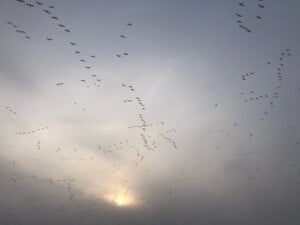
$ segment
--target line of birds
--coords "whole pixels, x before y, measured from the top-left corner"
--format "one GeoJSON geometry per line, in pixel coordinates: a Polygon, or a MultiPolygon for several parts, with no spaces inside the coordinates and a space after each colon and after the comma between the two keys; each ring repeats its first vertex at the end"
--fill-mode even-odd
{"type": "Polygon", "coordinates": [[[16,110],[14,110],[9,106],[5,106],[5,109],[12,114],[14,115],[18,114],[14,111],[16,110]]]}
{"type": "Polygon", "coordinates": [[[35,129],[25,131],[21,131],[14,133],[17,135],[21,135],[32,134],[48,130],[49,129],[47,125],[46,127],[43,127],[35,129]]]}
{"type": "Polygon", "coordinates": [[[27,39],[31,39],[31,38],[24,30],[20,28],[21,27],[17,25],[10,21],[5,22],[10,26],[15,29],[15,31],[19,34],[24,35],[24,38],[27,39]]]}

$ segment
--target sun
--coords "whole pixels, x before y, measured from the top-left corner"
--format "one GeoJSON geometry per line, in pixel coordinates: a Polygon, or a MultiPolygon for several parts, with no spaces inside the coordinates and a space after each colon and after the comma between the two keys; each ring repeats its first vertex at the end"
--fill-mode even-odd
{"type": "Polygon", "coordinates": [[[121,207],[126,206],[132,205],[133,202],[128,196],[124,195],[117,195],[114,200],[114,202],[116,205],[121,207]]]}
{"type": "Polygon", "coordinates": [[[110,194],[105,196],[105,199],[109,202],[110,202],[119,207],[131,207],[136,205],[137,203],[133,196],[128,193],[124,192],[120,192],[118,193],[110,194]]]}

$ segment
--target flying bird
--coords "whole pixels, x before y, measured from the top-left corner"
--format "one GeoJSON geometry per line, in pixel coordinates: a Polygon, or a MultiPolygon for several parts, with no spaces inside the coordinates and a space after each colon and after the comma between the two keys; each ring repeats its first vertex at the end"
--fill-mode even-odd
{"type": "Polygon", "coordinates": [[[256,16],[256,18],[262,20],[262,17],[260,16],[256,16]]]}
{"type": "Polygon", "coordinates": [[[132,23],[127,23],[127,26],[132,26],[132,23]]]}
{"type": "Polygon", "coordinates": [[[120,35],[121,38],[127,38],[123,35],[120,35]]]}
{"type": "Polygon", "coordinates": [[[234,14],[238,17],[242,17],[242,15],[238,13],[236,13],[234,14]]]}
{"type": "Polygon", "coordinates": [[[45,10],[42,11],[50,15],[51,13],[51,12],[45,9],[45,10]]]}
{"type": "Polygon", "coordinates": [[[43,3],[38,1],[36,1],[36,4],[41,5],[43,5],[43,3]]]}
{"type": "Polygon", "coordinates": [[[69,29],[65,29],[64,31],[69,33],[71,31],[69,29]]]}
{"type": "Polygon", "coordinates": [[[36,7],[34,5],[27,3],[26,5],[30,7],[36,7]]]}
{"type": "Polygon", "coordinates": [[[116,56],[120,58],[122,56],[118,54],[116,56]]]}
{"type": "Polygon", "coordinates": [[[128,53],[126,52],[122,55],[128,56],[128,53]]]}
{"type": "Polygon", "coordinates": [[[265,8],[265,6],[260,4],[257,5],[261,8],[265,8]]]}
{"type": "Polygon", "coordinates": [[[75,53],[80,54],[82,52],[78,51],[75,51],[75,53]]]}
{"type": "Polygon", "coordinates": [[[241,2],[239,2],[239,5],[243,7],[246,6],[241,2]]]}
{"type": "Polygon", "coordinates": [[[251,32],[251,30],[240,24],[239,27],[240,27],[246,31],[249,32],[251,32]]]}
{"type": "Polygon", "coordinates": [[[50,38],[45,38],[49,41],[52,41],[54,39],[50,38]]]}
{"type": "Polygon", "coordinates": [[[75,45],[77,44],[73,42],[70,42],[70,44],[74,46],[75,45]]]}
{"type": "Polygon", "coordinates": [[[57,20],[58,20],[58,17],[54,16],[53,16],[50,18],[57,20]]]}

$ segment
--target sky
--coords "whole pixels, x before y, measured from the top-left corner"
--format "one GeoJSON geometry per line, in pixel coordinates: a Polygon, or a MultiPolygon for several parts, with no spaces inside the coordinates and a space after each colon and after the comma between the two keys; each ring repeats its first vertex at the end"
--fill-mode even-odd
{"type": "Polygon", "coordinates": [[[299,224],[300,197],[300,119],[300,63],[300,27],[300,2],[296,0],[151,0],[40,0],[1,0],[0,8],[0,224],[17,225],[53,224],[172,225],[192,224],[233,225],[237,224],[292,225],[299,224]]]}

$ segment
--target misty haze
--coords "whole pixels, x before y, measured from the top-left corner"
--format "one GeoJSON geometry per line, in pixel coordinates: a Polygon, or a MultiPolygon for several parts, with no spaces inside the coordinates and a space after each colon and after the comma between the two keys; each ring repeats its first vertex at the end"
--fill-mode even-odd
{"type": "Polygon", "coordinates": [[[266,225],[299,225],[300,199],[300,27],[300,0],[38,0],[0,0],[0,225],[266,225]]]}

